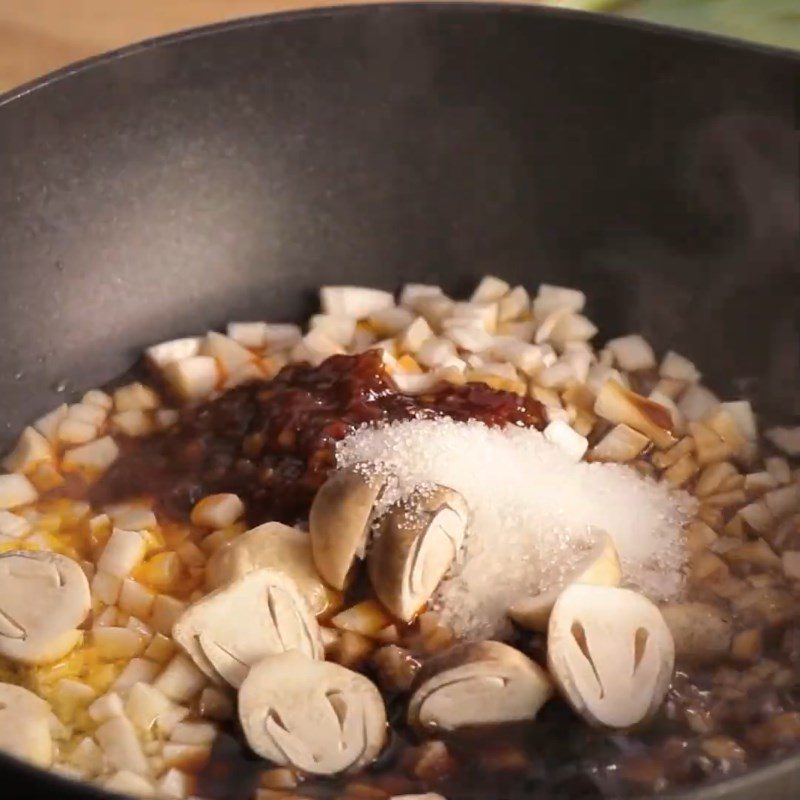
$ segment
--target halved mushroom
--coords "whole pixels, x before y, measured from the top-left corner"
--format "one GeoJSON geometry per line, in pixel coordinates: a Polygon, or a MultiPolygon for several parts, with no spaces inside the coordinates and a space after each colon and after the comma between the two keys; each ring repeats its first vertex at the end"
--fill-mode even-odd
{"type": "Polygon", "coordinates": [[[323,658],[323,650],[318,625],[305,600],[292,579],[279,571],[263,568],[247,574],[211,593],[189,607],[173,626],[173,638],[208,677],[219,683],[224,681],[236,687],[240,686],[252,665],[266,656],[294,649],[311,658],[323,658]]]}
{"type": "Polygon", "coordinates": [[[457,491],[435,484],[426,484],[417,488],[406,498],[394,505],[382,519],[368,559],[369,573],[372,585],[378,597],[390,612],[404,621],[411,621],[434,592],[462,546],[468,521],[468,509],[464,499],[457,491]]]}
{"type": "Polygon", "coordinates": [[[215,552],[206,565],[206,580],[209,588],[214,589],[262,567],[268,567],[283,573],[294,580],[314,614],[318,615],[326,610],[331,601],[331,593],[326,587],[319,575],[313,561],[310,536],[304,532],[277,522],[268,522],[242,534],[215,552]]]}
{"type": "Polygon", "coordinates": [[[649,719],[659,707],[668,689],[674,666],[674,643],[668,627],[657,607],[644,597],[628,589],[574,584],[560,594],[551,614],[548,632],[548,663],[551,674],[572,707],[590,723],[613,728],[627,728],[649,719]]]}
{"type": "Polygon", "coordinates": [[[559,595],[565,587],[576,583],[609,586],[618,586],[622,578],[622,572],[617,552],[612,539],[606,531],[600,531],[593,546],[581,556],[579,561],[558,586],[533,597],[518,602],[509,609],[508,613],[512,620],[524,628],[541,632],[546,632],[553,607],[559,595]]]}
{"type": "Polygon", "coordinates": [[[418,731],[453,730],[469,726],[487,725],[533,719],[553,692],[553,686],[544,669],[522,653],[507,645],[493,640],[461,644],[429,660],[418,673],[412,687],[413,691],[408,710],[408,723],[418,731]]]}
{"type": "Polygon", "coordinates": [[[30,691],[19,686],[0,682],[0,751],[42,767],[50,766],[53,759],[53,745],[51,731],[51,721],[53,717],[48,703],[30,691]]]}
{"type": "Polygon", "coordinates": [[[50,552],[12,551],[0,556],[0,654],[16,661],[28,664],[40,664],[54,661],[68,653],[79,641],[82,634],[77,629],[86,618],[91,604],[90,589],[85,573],[77,563],[68,557],[50,552]]]}
{"type": "Polygon", "coordinates": [[[327,583],[337,589],[343,590],[354,562],[364,557],[374,513],[373,509],[385,485],[384,479],[365,475],[356,470],[346,469],[335,472],[318,491],[311,508],[309,518],[312,552],[316,568],[327,583]]]}
{"type": "Polygon", "coordinates": [[[268,657],[253,666],[241,687],[238,698],[239,716],[247,742],[256,753],[274,763],[321,775],[357,770],[373,761],[383,748],[386,738],[386,714],[383,701],[377,688],[364,676],[333,663],[312,660],[297,651],[292,651],[268,657]]]}

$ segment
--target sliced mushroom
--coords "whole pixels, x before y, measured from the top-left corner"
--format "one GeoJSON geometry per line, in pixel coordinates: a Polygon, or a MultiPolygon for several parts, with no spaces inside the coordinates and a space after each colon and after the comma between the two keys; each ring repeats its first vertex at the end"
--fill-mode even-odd
{"type": "Polygon", "coordinates": [[[546,632],[552,609],[559,595],[565,587],[575,583],[609,586],[618,586],[622,578],[621,567],[613,540],[605,531],[600,531],[596,542],[580,559],[573,569],[557,587],[530,598],[520,601],[510,608],[508,613],[512,620],[524,628],[541,632],[546,632]]]}
{"type": "Polygon", "coordinates": [[[251,666],[266,656],[294,649],[311,658],[323,658],[323,650],[318,625],[304,598],[291,578],[278,571],[262,568],[241,577],[213,592],[192,605],[183,613],[173,627],[173,637],[205,674],[218,683],[224,681],[236,687],[240,686],[251,666]]]}
{"type": "Polygon", "coordinates": [[[53,745],[51,733],[51,723],[52,715],[48,703],[28,690],[12,684],[0,683],[0,751],[42,767],[50,767],[53,757],[53,745]]]}
{"type": "Polygon", "coordinates": [[[310,511],[309,524],[314,562],[320,574],[328,584],[339,590],[343,590],[354,562],[364,557],[375,506],[384,486],[384,481],[377,477],[369,477],[355,470],[346,469],[335,472],[318,491],[310,511]]]}
{"type": "Polygon", "coordinates": [[[68,653],[79,641],[82,634],[77,629],[86,618],[91,604],[90,589],[85,573],[77,563],[68,557],[50,552],[13,551],[0,556],[0,654],[20,663],[39,664],[54,661],[68,653]]]}
{"type": "Polygon", "coordinates": [[[315,615],[323,613],[331,603],[331,592],[327,589],[315,567],[311,550],[310,534],[277,522],[268,522],[240,535],[217,551],[206,564],[206,579],[208,587],[213,589],[260,568],[267,567],[282,572],[294,580],[315,615]]]}
{"type": "Polygon", "coordinates": [[[553,692],[552,684],[544,670],[525,655],[509,646],[494,640],[471,643],[463,643],[428,661],[418,673],[412,687],[413,692],[408,709],[408,723],[418,731],[453,730],[465,727],[502,723],[533,719],[553,692]]]}
{"type": "Polygon", "coordinates": [[[590,723],[613,728],[626,728],[647,720],[659,707],[669,686],[674,666],[674,643],[668,627],[657,607],[644,597],[628,589],[574,584],[560,594],[551,614],[548,633],[548,663],[551,674],[574,709],[590,723]]]}
{"type": "Polygon", "coordinates": [[[380,693],[368,679],[337,664],[311,660],[296,650],[263,659],[251,669],[239,692],[239,716],[247,742],[256,753],[274,763],[321,775],[357,770],[373,761],[383,748],[386,738],[386,712],[380,693]]]}
{"type": "Polygon", "coordinates": [[[368,559],[369,576],[376,594],[389,611],[404,621],[411,621],[434,592],[458,553],[464,541],[468,519],[468,510],[465,500],[458,492],[443,486],[428,484],[417,488],[406,498],[393,506],[382,519],[368,559]]]}
{"type": "Polygon", "coordinates": [[[712,664],[725,658],[730,650],[733,633],[731,617],[718,607],[703,602],[688,602],[686,603],[671,603],[661,607],[661,613],[674,639],[676,658],[678,662],[701,665],[712,664]]]}

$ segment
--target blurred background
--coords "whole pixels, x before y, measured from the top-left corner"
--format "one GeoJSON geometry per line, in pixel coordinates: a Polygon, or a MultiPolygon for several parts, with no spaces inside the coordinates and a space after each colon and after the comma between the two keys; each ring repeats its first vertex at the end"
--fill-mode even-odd
{"type": "MultiPolygon", "coordinates": [[[[149,37],[189,27],[266,12],[343,4],[359,0],[0,0],[0,93],[66,64],[149,37]]],[[[542,4],[603,12],[721,34],[800,50],[800,0],[548,0],[540,0],[542,4]]]]}

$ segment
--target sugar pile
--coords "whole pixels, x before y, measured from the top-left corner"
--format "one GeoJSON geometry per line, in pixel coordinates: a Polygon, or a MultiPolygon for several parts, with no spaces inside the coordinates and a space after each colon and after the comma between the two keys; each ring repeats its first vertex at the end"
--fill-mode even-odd
{"type": "Polygon", "coordinates": [[[459,560],[437,592],[436,605],[458,634],[470,637],[497,636],[506,630],[506,609],[515,601],[558,584],[596,528],[606,530],[614,539],[622,564],[625,583],[658,600],[673,597],[681,590],[686,559],[682,528],[694,506],[690,496],[640,476],[635,470],[621,465],[576,463],[536,430],[518,427],[491,428],[479,422],[462,423],[444,419],[404,421],[384,426],[359,428],[337,445],[337,465],[393,475],[380,501],[380,512],[422,483],[435,482],[461,492],[472,514],[466,542],[459,560]]]}

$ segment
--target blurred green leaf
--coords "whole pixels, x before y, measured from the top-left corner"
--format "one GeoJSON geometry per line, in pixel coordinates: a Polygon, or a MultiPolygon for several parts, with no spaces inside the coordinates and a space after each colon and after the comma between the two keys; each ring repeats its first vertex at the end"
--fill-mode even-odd
{"type": "Polygon", "coordinates": [[[555,1],[551,4],[596,11],[614,11],[629,17],[730,36],[785,47],[800,49],[800,0],[567,0],[555,1]]]}

